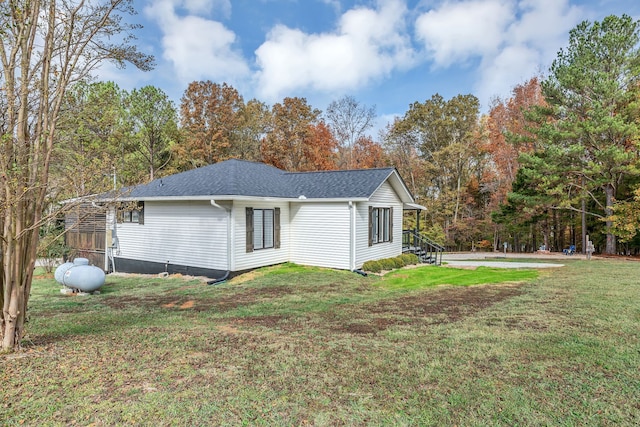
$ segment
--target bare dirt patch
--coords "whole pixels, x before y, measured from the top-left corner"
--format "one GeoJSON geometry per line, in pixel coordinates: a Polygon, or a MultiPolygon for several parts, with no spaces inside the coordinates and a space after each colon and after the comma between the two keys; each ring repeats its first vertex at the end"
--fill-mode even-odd
{"type": "Polygon", "coordinates": [[[492,285],[469,287],[458,287],[419,293],[391,300],[387,300],[372,304],[343,305],[344,312],[340,313],[335,312],[298,317],[277,315],[255,316],[228,319],[231,327],[242,329],[254,327],[273,328],[288,332],[297,332],[311,329],[356,335],[373,335],[394,326],[405,325],[409,326],[414,325],[425,326],[460,321],[500,302],[522,294],[521,284],[513,285],[492,285]]]}
{"type": "Polygon", "coordinates": [[[257,326],[271,328],[276,328],[280,326],[283,320],[287,319],[287,317],[280,315],[265,315],[261,316],[253,316],[229,319],[234,325],[242,327],[252,327],[257,326]]]}
{"type": "Polygon", "coordinates": [[[521,285],[491,285],[442,289],[407,296],[392,300],[388,300],[364,307],[363,319],[357,322],[330,322],[333,331],[357,335],[374,334],[383,331],[391,327],[401,325],[433,325],[460,321],[500,302],[522,294],[521,285]],[[368,319],[367,323],[362,321],[368,319]]]}
{"type": "Polygon", "coordinates": [[[261,288],[254,288],[241,291],[237,291],[221,293],[219,296],[199,299],[194,299],[187,297],[180,297],[173,295],[155,295],[151,294],[142,296],[111,296],[105,299],[104,303],[112,309],[125,309],[130,306],[141,307],[161,307],[167,309],[185,309],[202,310],[213,309],[219,312],[229,311],[241,306],[250,305],[262,301],[283,296],[295,292],[291,286],[273,286],[261,288]]]}
{"type": "Polygon", "coordinates": [[[506,299],[522,294],[521,285],[492,285],[465,287],[458,287],[438,290],[433,292],[425,292],[382,302],[370,307],[371,312],[382,315],[400,315],[411,318],[424,320],[426,318],[434,319],[435,323],[447,323],[461,320],[506,299]]]}
{"type": "MultiPolygon", "coordinates": [[[[398,325],[434,325],[459,321],[472,315],[497,303],[522,294],[522,284],[502,284],[478,286],[442,288],[413,293],[399,298],[366,304],[359,303],[342,305],[338,312],[310,313],[306,316],[270,315],[231,317],[225,320],[229,323],[220,326],[218,330],[225,334],[234,334],[240,331],[256,327],[277,329],[284,332],[297,332],[311,329],[358,335],[372,335],[398,325]]],[[[294,293],[339,292],[339,283],[315,288],[300,288],[284,285],[259,288],[223,290],[219,295],[200,299],[170,295],[154,295],[119,297],[110,297],[104,302],[114,309],[125,309],[129,306],[146,306],[177,310],[211,311],[222,313],[241,307],[276,299],[294,293]]]]}
{"type": "Polygon", "coordinates": [[[220,325],[216,327],[217,330],[225,334],[236,334],[240,332],[236,327],[229,325],[220,325]]]}

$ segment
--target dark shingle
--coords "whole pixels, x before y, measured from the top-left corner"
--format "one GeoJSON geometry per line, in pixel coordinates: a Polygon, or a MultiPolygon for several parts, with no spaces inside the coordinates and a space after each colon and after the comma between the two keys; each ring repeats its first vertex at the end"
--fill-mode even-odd
{"type": "Polygon", "coordinates": [[[302,172],[289,173],[265,164],[233,159],[154,180],[150,183],[132,187],[127,196],[133,198],[207,196],[243,196],[293,198],[304,196],[309,199],[316,198],[368,198],[395,169],[388,168],[341,171],[302,172]]]}
{"type": "Polygon", "coordinates": [[[303,195],[307,198],[369,198],[374,192],[394,170],[393,168],[384,168],[382,169],[371,169],[336,171],[306,172],[300,173],[287,173],[285,176],[298,193],[295,197],[303,195]]]}

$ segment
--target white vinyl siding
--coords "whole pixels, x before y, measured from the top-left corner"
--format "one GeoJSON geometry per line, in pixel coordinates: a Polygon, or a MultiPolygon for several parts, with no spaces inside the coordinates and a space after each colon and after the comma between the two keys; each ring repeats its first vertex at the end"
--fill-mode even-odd
{"type": "Polygon", "coordinates": [[[204,268],[223,270],[227,269],[227,214],[225,210],[214,207],[207,201],[155,202],[146,201],[145,206],[145,218],[144,225],[133,223],[117,223],[117,231],[120,253],[115,256],[130,259],[183,265],[204,268]]]}
{"type": "Polygon", "coordinates": [[[291,210],[291,261],[300,264],[343,269],[350,269],[350,210],[347,201],[338,203],[292,203],[291,210]]]}
{"type": "MultiPolygon", "coordinates": [[[[240,271],[289,261],[289,202],[283,202],[234,201],[233,208],[233,220],[232,229],[234,245],[233,244],[232,271],[240,271]],[[253,244],[255,246],[257,233],[255,229],[256,225],[255,216],[257,212],[263,213],[269,211],[268,215],[273,215],[276,208],[280,208],[280,247],[275,249],[274,232],[272,229],[270,240],[268,238],[264,245],[272,246],[269,248],[259,249],[255,247],[251,251],[247,251],[247,219],[246,208],[253,208],[254,223],[254,229],[253,244]]],[[[273,227],[273,219],[270,226],[273,227]]]]}
{"type": "Polygon", "coordinates": [[[357,203],[356,224],[356,268],[360,268],[365,261],[399,256],[402,252],[402,222],[403,204],[391,185],[387,181],[377,190],[367,203],[357,203]],[[388,241],[374,244],[369,247],[369,206],[380,208],[393,208],[392,231],[394,237],[388,236],[388,241]]]}

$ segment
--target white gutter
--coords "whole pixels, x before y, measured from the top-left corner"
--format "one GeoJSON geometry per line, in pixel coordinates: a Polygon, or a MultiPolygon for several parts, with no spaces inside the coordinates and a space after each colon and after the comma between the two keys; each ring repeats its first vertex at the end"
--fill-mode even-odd
{"type": "Polygon", "coordinates": [[[213,197],[217,201],[255,201],[278,202],[295,202],[299,203],[316,202],[346,202],[350,201],[359,202],[365,202],[369,200],[368,198],[307,198],[303,199],[299,198],[284,198],[270,197],[248,196],[243,196],[225,195],[221,196],[213,195],[201,195],[199,196],[164,196],[142,197],[123,197],[111,199],[98,199],[97,202],[112,202],[141,201],[211,201],[213,197]]]}

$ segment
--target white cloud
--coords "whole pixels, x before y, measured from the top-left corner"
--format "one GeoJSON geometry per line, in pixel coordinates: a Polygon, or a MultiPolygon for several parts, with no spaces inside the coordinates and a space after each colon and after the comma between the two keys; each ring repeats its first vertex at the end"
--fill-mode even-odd
{"type": "Polygon", "coordinates": [[[513,22],[506,36],[508,43],[522,43],[532,46],[547,58],[556,54],[560,47],[566,43],[569,31],[584,18],[583,12],[577,6],[569,6],[567,0],[521,0],[519,6],[521,17],[513,22]]]}
{"type": "Polygon", "coordinates": [[[440,8],[431,10],[419,16],[416,22],[416,38],[423,42],[436,65],[446,67],[456,62],[465,63],[470,57],[478,57],[495,53],[503,41],[503,35],[513,15],[513,8],[510,1],[490,0],[474,0],[465,2],[449,3],[444,3],[440,8]]]}
{"type": "Polygon", "coordinates": [[[583,12],[579,7],[568,5],[568,0],[523,0],[518,3],[519,14],[514,19],[504,35],[504,41],[498,54],[484,58],[480,71],[480,78],[476,84],[476,90],[479,98],[486,102],[495,96],[508,97],[515,85],[522,83],[538,74],[547,70],[560,48],[566,45],[568,38],[568,32],[583,19],[583,12]]]}
{"type": "Polygon", "coordinates": [[[183,7],[190,15],[208,15],[213,14],[225,18],[229,18],[232,9],[231,0],[173,0],[173,4],[177,7],[183,7]]]}
{"type": "Polygon", "coordinates": [[[559,48],[566,44],[568,32],[583,18],[583,11],[579,7],[569,5],[568,0],[465,0],[452,2],[446,1],[438,7],[419,16],[416,21],[416,38],[422,42],[430,59],[435,67],[448,67],[468,64],[471,59],[479,59],[478,76],[475,86],[476,95],[486,104],[494,96],[508,96],[514,86],[532,77],[549,66],[559,48]]]}
{"type": "Polygon", "coordinates": [[[476,85],[476,96],[483,102],[487,103],[496,96],[507,97],[515,85],[522,83],[529,79],[538,73],[540,64],[540,56],[539,52],[524,45],[515,45],[504,48],[498,55],[483,63],[479,71],[480,75],[476,85]]]}
{"type": "MultiPolygon", "coordinates": [[[[156,2],[144,9],[147,16],[156,21],[163,32],[162,42],[163,52],[162,57],[172,64],[178,79],[186,85],[192,81],[208,79],[233,83],[246,77],[249,73],[249,68],[242,55],[234,46],[236,35],[219,22],[193,15],[179,16],[176,11],[176,7],[184,7],[189,11],[202,13],[207,4],[206,0],[185,0],[184,2],[168,0],[162,0],[156,2]]],[[[219,5],[227,4],[228,0],[213,2],[219,5]]]]}
{"type": "Polygon", "coordinates": [[[409,37],[406,35],[405,22],[406,7],[403,0],[379,0],[375,9],[360,7],[349,10],[342,15],[334,32],[318,34],[307,34],[299,30],[280,25],[274,27],[267,36],[267,40],[256,50],[256,59],[260,70],[257,74],[258,91],[260,95],[270,100],[275,100],[283,94],[292,95],[296,90],[311,89],[334,92],[361,87],[371,81],[389,75],[394,69],[410,67],[414,59],[409,37]]]}

